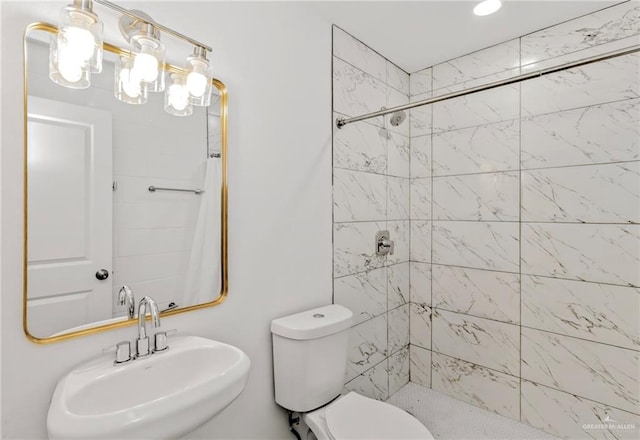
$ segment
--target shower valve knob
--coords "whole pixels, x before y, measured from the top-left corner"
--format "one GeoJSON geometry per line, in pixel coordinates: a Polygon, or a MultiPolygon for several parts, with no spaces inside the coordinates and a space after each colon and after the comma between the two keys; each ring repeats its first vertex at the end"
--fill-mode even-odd
{"type": "Polygon", "coordinates": [[[383,256],[388,254],[393,255],[394,251],[394,241],[390,240],[389,231],[379,231],[376,235],[376,255],[383,256]]]}

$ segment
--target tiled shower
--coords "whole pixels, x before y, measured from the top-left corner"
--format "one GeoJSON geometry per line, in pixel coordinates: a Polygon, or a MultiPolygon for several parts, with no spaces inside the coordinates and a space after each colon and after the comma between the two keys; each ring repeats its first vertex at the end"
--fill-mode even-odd
{"type": "MultiPolygon", "coordinates": [[[[352,309],[355,315],[345,387],[384,400],[410,381],[565,438],[633,438],[636,433],[624,426],[640,426],[640,93],[640,58],[636,53],[499,88],[413,109],[405,122],[395,128],[382,116],[334,130],[333,148],[334,230],[334,301],[352,309]],[[378,230],[389,230],[396,247],[393,256],[376,257],[373,238],[378,230]]],[[[333,33],[333,117],[358,115],[470,87],[639,43],[640,5],[627,2],[409,74],[337,26],[333,33]]]]}

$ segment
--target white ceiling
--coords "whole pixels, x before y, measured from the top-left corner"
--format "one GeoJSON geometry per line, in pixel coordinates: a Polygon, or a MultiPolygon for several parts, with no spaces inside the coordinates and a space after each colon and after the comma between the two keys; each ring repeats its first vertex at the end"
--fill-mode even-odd
{"type": "Polygon", "coordinates": [[[620,0],[599,1],[591,0],[556,1],[550,0],[503,0],[503,7],[495,14],[479,18],[472,13],[473,7],[480,1],[456,0],[423,1],[329,1],[304,3],[303,7],[323,16],[357,38],[406,71],[410,73],[471,52],[512,39],[621,2],[620,0]]]}

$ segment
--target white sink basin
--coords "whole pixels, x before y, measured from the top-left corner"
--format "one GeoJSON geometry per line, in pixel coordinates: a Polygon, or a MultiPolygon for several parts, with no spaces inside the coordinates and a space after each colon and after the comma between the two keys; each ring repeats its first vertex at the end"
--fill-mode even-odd
{"type": "Polygon", "coordinates": [[[178,336],[169,339],[169,350],[115,366],[113,354],[102,356],[77,367],[58,382],[49,410],[47,424],[49,439],[122,439],[126,438],[171,439],[184,436],[214,416],[232,402],[244,390],[251,362],[246,354],[236,347],[208,339],[194,336],[178,336]]]}

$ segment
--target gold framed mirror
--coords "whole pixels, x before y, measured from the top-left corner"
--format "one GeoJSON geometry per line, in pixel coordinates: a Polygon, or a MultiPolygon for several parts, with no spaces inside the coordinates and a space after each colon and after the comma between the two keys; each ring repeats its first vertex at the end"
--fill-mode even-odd
{"type": "MultiPolygon", "coordinates": [[[[208,107],[198,107],[191,116],[181,117],[164,113],[161,93],[143,105],[126,104],[115,99],[112,83],[117,57],[130,56],[130,51],[104,42],[105,66],[94,86],[81,90],[66,89],[48,79],[48,39],[59,30],[49,23],[33,23],[26,28],[24,38],[24,194],[23,328],[27,338],[36,343],[49,343],[134,324],[137,319],[120,300],[124,286],[129,287],[137,300],[149,295],[158,302],[162,318],[220,304],[228,294],[227,223],[227,89],[221,81],[212,78],[212,104],[208,107]]],[[[167,75],[184,73],[183,69],[166,63],[163,70],[167,75]]]]}

